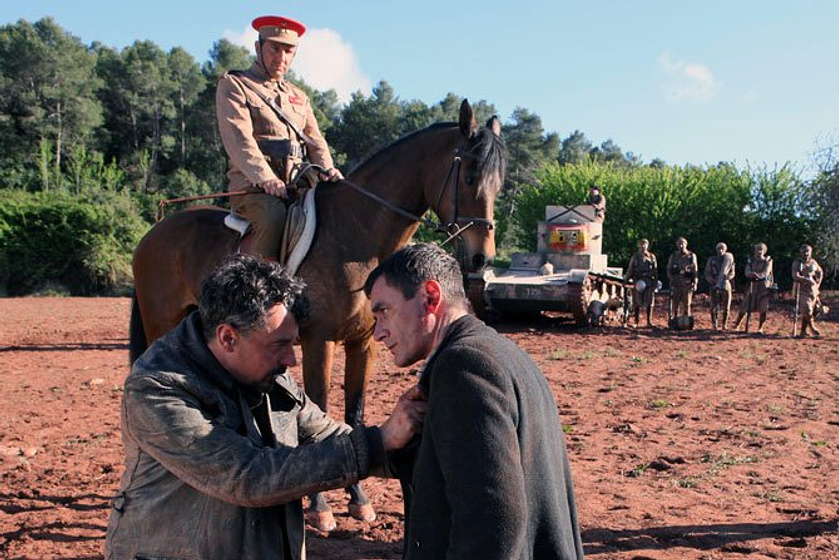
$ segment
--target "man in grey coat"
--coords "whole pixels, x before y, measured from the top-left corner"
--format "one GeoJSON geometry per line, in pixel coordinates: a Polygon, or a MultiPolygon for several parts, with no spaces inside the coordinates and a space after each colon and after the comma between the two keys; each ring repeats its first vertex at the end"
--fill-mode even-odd
{"type": "Polygon", "coordinates": [[[570,470],[556,404],[543,373],[523,350],[469,313],[460,270],[455,259],[435,245],[419,244],[404,248],[384,260],[369,276],[365,285],[375,319],[374,338],[386,345],[397,366],[405,367],[427,358],[419,384],[428,399],[427,412],[413,462],[405,461],[413,471],[405,496],[413,496],[406,506],[405,559],[580,559],[583,555],[570,470]]]}
{"type": "Polygon", "coordinates": [[[305,394],[285,370],[297,364],[293,345],[298,336],[298,323],[306,318],[309,306],[302,282],[288,275],[278,264],[239,254],[223,262],[203,284],[198,309],[139,357],[126,381],[122,404],[122,431],[125,448],[125,468],[119,493],[113,501],[106,541],[106,559],[164,558],[241,559],[305,559],[302,496],[315,492],[345,487],[374,472],[383,472],[385,453],[406,445],[420,430],[424,406],[416,386],[399,399],[392,416],[381,427],[350,427],[327,416],[305,394]]]}

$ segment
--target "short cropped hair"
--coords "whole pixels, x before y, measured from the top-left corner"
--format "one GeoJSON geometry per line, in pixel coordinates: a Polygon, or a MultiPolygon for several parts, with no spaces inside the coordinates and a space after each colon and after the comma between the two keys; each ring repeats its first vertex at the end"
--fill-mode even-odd
{"type": "Polygon", "coordinates": [[[684,241],[687,246],[688,242],[685,237],[678,237],[675,242],[677,245],[682,241],[684,241]]]}
{"type": "Polygon", "coordinates": [[[802,244],[799,249],[799,251],[802,251],[806,249],[810,249],[812,252],[812,246],[809,244],[802,244]]]}
{"type": "Polygon", "coordinates": [[[205,337],[211,339],[219,325],[227,324],[244,333],[264,327],[267,313],[275,306],[282,303],[300,324],[308,319],[310,304],[304,282],[290,275],[276,262],[263,260],[251,255],[237,254],[226,258],[202,283],[198,308],[205,337]]]}
{"type": "Polygon", "coordinates": [[[646,238],[642,238],[638,240],[637,245],[639,246],[644,243],[645,243],[648,245],[650,245],[650,243],[648,239],[646,238]]]}
{"type": "Polygon", "coordinates": [[[768,251],[768,247],[765,243],[761,242],[760,242],[754,245],[754,249],[761,248],[765,251],[764,252],[768,251]]]}
{"type": "Polygon", "coordinates": [[[419,243],[404,248],[394,253],[384,260],[369,275],[364,286],[365,293],[369,298],[374,284],[380,278],[384,278],[387,284],[400,290],[405,299],[410,299],[415,296],[419,287],[426,281],[433,280],[440,284],[442,293],[448,302],[455,306],[468,307],[463,282],[463,275],[456,259],[437,245],[426,243],[419,243]]]}
{"type": "Polygon", "coordinates": [[[721,249],[724,251],[728,250],[727,249],[727,244],[724,242],[718,242],[715,247],[717,249],[721,249]]]}

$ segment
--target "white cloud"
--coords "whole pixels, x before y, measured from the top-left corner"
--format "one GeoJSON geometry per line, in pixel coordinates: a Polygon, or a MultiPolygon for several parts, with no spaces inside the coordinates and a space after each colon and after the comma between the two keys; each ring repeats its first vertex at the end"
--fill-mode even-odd
{"type": "MultiPolygon", "coordinates": [[[[361,70],[356,54],[350,44],[344,41],[338,33],[330,29],[317,29],[309,28],[301,39],[296,58],[291,69],[308,84],[321,91],[331,89],[335,90],[341,102],[348,102],[353,92],[360,90],[365,94],[370,94],[373,82],[361,70]]],[[[234,43],[252,50],[257,37],[257,32],[248,26],[241,32],[225,30],[223,37],[234,43]]]]}
{"type": "Polygon", "coordinates": [[[664,81],[661,82],[661,86],[667,100],[671,102],[688,101],[707,101],[715,97],[721,88],[721,84],[714,76],[710,69],[703,65],[673,59],[669,52],[664,52],[658,59],[658,65],[664,75],[664,81]]]}

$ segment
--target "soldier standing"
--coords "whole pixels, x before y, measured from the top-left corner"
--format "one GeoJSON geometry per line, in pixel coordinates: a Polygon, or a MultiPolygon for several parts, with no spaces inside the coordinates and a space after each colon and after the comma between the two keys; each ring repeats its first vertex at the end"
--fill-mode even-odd
{"type": "Polygon", "coordinates": [[[754,255],[748,259],[745,269],[745,276],[748,282],[746,293],[741,303],[734,329],[738,329],[746,313],[759,311],[759,324],[757,332],[763,334],[764,325],[766,320],[771,287],[773,283],[773,262],[771,256],[767,255],[768,248],[766,244],[761,242],[754,246],[754,255]]]}
{"type": "Polygon", "coordinates": [[[605,220],[606,200],[604,193],[603,195],[598,184],[592,184],[589,189],[589,195],[587,200],[587,204],[592,205],[595,211],[595,222],[602,222],[605,220]]]}
{"type": "Polygon", "coordinates": [[[795,260],[792,265],[792,277],[797,289],[797,306],[801,319],[800,337],[805,337],[809,326],[814,336],[818,337],[822,334],[815,324],[815,311],[819,305],[819,290],[823,277],[823,270],[817,261],[812,258],[812,249],[811,245],[803,244],[800,249],[800,258],[795,260]]]}
{"type": "Polygon", "coordinates": [[[710,287],[711,317],[713,329],[718,330],[720,326],[720,310],[722,316],[721,329],[726,330],[732,296],[732,281],[735,276],[735,265],[734,256],[727,251],[727,246],[723,241],[716,244],[716,255],[709,258],[705,267],[704,276],[710,287]]]}
{"type": "Polygon", "coordinates": [[[633,281],[635,290],[632,299],[632,304],[634,316],[634,326],[638,327],[640,307],[644,306],[646,313],[646,326],[653,327],[652,316],[654,304],[654,296],[658,277],[656,256],[649,251],[650,242],[645,238],[638,241],[638,250],[630,259],[626,274],[625,281],[633,281]]]}
{"type": "Polygon", "coordinates": [[[257,60],[246,72],[227,72],[220,80],[216,94],[216,110],[219,129],[225,149],[230,159],[229,191],[242,190],[254,193],[231,198],[232,210],[252,223],[254,238],[254,252],[273,260],[277,260],[287,211],[286,205],[294,187],[290,182],[304,159],[327,170],[318,177],[324,180],[337,181],[344,178],[335,167],[326,142],[319,130],[310,101],[303,91],[284,79],[296,54],[299,38],[305,33],[305,25],[292,19],[276,16],[265,16],[254,19],[251,26],[260,33],[255,45],[257,60]]]}
{"type": "Polygon", "coordinates": [[[688,241],[683,237],[679,237],[676,241],[677,250],[670,255],[667,266],[667,274],[670,287],[672,312],[674,318],[680,315],[691,316],[692,295],[698,284],[698,270],[697,257],[693,252],[688,250],[688,241]]]}

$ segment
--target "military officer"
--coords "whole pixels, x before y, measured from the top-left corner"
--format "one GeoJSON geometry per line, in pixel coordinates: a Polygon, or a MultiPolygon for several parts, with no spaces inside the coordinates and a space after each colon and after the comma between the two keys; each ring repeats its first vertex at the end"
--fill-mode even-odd
{"type": "Polygon", "coordinates": [[[644,307],[646,314],[646,326],[653,327],[652,316],[654,304],[654,296],[658,277],[656,256],[649,251],[650,243],[646,238],[638,241],[638,250],[630,259],[626,274],[625,281],[632,281],[634,288],[632,303],[634,318],[634,326],[638,327],[640,308],[644,307]]]}
{"type": "Polygon", "coordinates": [[[682,315],[691,316],[692,293],[696,291],[698,283],[698,265],[696,255],[688,249],[688,241],[683,237],[679,237],[676,241],[677,250],[670,255],[667,266],[667,274],[670,288],[671,298],[672,316],[676,317],[682,315]]]}
{"type": "Polygon", "coordinates": [[[795,260],[792,265],[792,278],[797,288],[797,305],[801,320],[800,337],[806,336],[808,326],[812,331],[813,335],[817,337],[822,334],[815,324],[815,311],[819,303],[819,290],[823,277],[823,271],[820,265],[812,256],[812,246],[805,244],[800,247],[800,258],[795,260]]]}
{"type": "Polygon", "coordinates": [[[713,329],[718,330],[720,326],[720,310],[722,316],[721,329],[726,331],[732,295],[732,281],[735,276],[735,265],[734,256],[727,249],[727,245],[723,242],[718,242],[715,248],[716,254],[708,259],[704,272],[704,276],[710,287],[711,317],[713,329]]]}
{"type": "Polygon", "coordinates": [[[318,178],[333,181],[343,179],[340,171],[335,168],[327,144],[320,131],[309,99],[303,91],[284,79],[296,54],[299,40],[306,30],[303,24],[290,18],[275,16],[263,16],[255,19],[251,25],[260,34],[255,44],[257,61],[247,71],[226,73],[220,80],[216,94],[216,109],[218,124],[223,143],[230,160],[229,191],[243,190],[254,193],[230,198],[233,211],[250,221],[254,231],[254,251],[264,258],[277,259],[287,210],[286,205],[294,187],[290,182],[304,159],[326,169],[318,178]]]}
{"type": "Polygon", "coordinates": [[[605,221],[606,201],[605,195],[601,191],[600,187],[596,184],[591,184],[589,191],[589,195],[587,200],[587,204],[592,205],[595,211],[595,221],[600,222],[605,221]]]}
{"type": "Polygon", "coordinates": [[[773,259],[767,254],[768,250],[767,244],[761,242],[755,245],[753,256],[748,259],[745,269],[745,276],[748,282],[746,293],[741,303],[734,329],[737,330],[747,312],[759,311],[759,324],[757,332],[763,334],[767,316],[769,299],[771,294],[770,288],[773,284],[773,259]]]}

